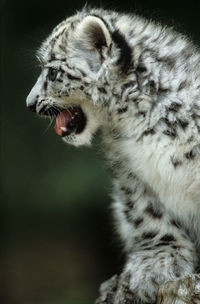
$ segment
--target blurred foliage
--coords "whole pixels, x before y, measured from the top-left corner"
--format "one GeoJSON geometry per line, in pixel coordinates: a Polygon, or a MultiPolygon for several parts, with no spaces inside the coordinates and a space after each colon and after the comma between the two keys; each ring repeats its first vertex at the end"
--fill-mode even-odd
{"type": "MultiPolygon", "coordinates": [[[[108,170],[105,165],[104,156],[97,136],[92,148],[75,148],[65,145],[55,133],[52,126],[48,127],[49,122],[38,118],[25,108],[25,99],[40,72],[34,57],[35,51],[56,24],[84,6],[85,1],[73,1],[73,5],[65,0],[51,1],[26,0],[16,1],[7,0],[1,2],[2,6],[2,27],[1,64],[2,68],[1,79],[1,173],[2,199],[3,247],[1,263],[1,289],[2,303],[18,304],[88,304],[94,302],[100,282],[120,270],[123,259],[119,252],[119,243],[113,232],[109,207],[110,203],[111,182],[108,170]]],[[[190,1],[189,6],[187,1],[131,1],[89,1],[90,5],[130,12],[135,11],[147,17],[163,21],[190,35],[198,42],[200,38],[199,23],[199,8],[200,4],[195,1],[190,1]]]]}

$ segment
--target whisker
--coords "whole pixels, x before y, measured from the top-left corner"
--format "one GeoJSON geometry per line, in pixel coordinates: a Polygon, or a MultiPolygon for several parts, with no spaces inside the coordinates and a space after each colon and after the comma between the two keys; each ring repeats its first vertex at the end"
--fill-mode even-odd
{"type": "Polygon", "coordinates": [[[50,117],[50,121],[46,129],[44,130],[43,135],[47,133],[47,132],[51,126],[54,120],[54,118],[52,117],[50,117]]]}

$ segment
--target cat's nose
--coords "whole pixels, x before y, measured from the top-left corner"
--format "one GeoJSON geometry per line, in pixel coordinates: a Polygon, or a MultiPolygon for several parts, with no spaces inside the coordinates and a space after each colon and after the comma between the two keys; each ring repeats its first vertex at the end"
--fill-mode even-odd
{"type": "Polygon", "coordinates": [[[37,105],[39,97],[41,94],[42,80],[42,75],[40,75],[37,81],[31,90],[29,94],[26,99],[26,104],[29,109],[33,112],[36,112],[37,110],[37,105]]]}
{"type": "Polygon", "coordinates": [[[32,112],[36,112],[36,103],[32,104],[31,103],[28,107],[32,112]]]}
{"type": "Polygon", "coordinates": [[[31,91],[28,96],[26,100],[26,104],[27,106],[32,112],[36,112],[37,98],[34,96],[32,95],[34,95],[32,91],[31,91]]]}

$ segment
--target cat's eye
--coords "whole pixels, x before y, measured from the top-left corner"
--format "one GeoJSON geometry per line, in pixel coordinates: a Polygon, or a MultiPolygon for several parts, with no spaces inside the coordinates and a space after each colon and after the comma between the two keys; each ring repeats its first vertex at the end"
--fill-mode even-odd
{"type": "Polygon", "coordinates": [[[56,68],[52,68],[50,67],[48,72],[48,76],[49,80],[54,81],[55,81],[56,77],[57,77],[58,71],[56,68]]]}

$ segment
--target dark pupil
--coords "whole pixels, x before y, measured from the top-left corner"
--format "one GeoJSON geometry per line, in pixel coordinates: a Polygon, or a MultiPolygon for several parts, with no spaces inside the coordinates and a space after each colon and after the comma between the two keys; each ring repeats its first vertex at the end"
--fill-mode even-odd
{"type": "Polygon", "coordinates": [[[56,78],[58,71],[57,69],[53,68],[49,68],[48,76],[51,81],[54,81],[56,78]]]}

